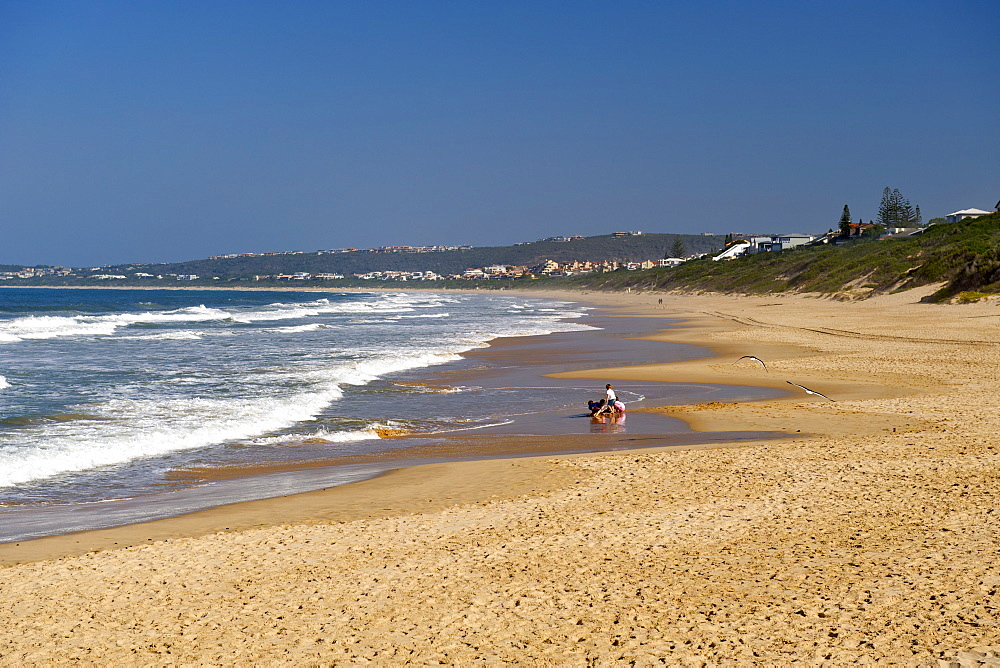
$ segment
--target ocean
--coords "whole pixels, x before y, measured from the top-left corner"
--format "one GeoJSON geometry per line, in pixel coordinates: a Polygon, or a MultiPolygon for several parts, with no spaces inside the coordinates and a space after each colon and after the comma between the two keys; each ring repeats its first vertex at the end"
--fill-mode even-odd
{"type": "Polygon", "coordinates": [[[417,410],[412,419],[381,418],[356,409],[368,395],[390,392],[423,395],[424,388],[379,382],[394,373],[441,364],[498,337],[532,335],[589,328],[571,321],[582,314],[579,304],[475,294],[124,290],[0,289],[0,502],[90,500],[140,492],[162,472],[192,458],[225,460],[224,449],[254,448],[255,458],[268,459],[262,450],[315,445],[343,453],[352,443],[379,439],[379,430],[436,431],[462,423],[487,423],[488,416],[458,416],[417,410]]]}
{"type": "MultiPolygon", "coordinates": [[[[596,345],[586,361],[599,366],[650,361],[664,354],[664,343],[631,359],[614,345],[627,331],[600,340],[601,329],[627,326],[627,320],[593,318],[581,303],[488,293],[43,289],[0,289],[0,541],[165,516],[212,505],[351,482],[387,470],[387,465],[353,465],[301,473],[293,480],[277,476],[210,481],[210,472],[254,467],[265,470],[389,453],[387,460],[406,459],[399,451],[449,436],[477,433],[592,433],[625,431],[624,423],[602,424],[578,419],[585,399],[600,397],[602,384],[546,381],[535,373],[559,371],[560,336],[599,336],[574,345],[596,345]],[[531,343],[547,368],[524,371],[524,360],[466,359],[500,337],[531,337],[526,341],[550,341],[551,349],[531,343]],[[436,368],[455,375],[450,382],[425,382],[436,368]],[[144,499],[122,510],[109,502],[144,499]]],[[[722,396],[718,387],[692,386],[669,389],[673,396],[656,398],[667,404],[722,396]]],[[[641,402],[651,390],[639,385],[619,392],[626,402],[641,402]]],[[[694,355],[691,346],[676,346],[672,359],[694,355]]],[[[581,361],[570,355],[562,369],[578,369],[581,361]]]]}

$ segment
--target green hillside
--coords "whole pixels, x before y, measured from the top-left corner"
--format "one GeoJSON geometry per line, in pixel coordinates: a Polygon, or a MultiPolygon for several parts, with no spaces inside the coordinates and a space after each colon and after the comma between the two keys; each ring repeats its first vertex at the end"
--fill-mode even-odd
{"type": "MultiPolygon", "coordinates": [[[[676,290],[753,294],[791,292],[811,292],[855,298],[940,283],[944,285],[929,300],[946,300],[965,293],[1000,293],[1000,213],[954,223],[932,225],[919,235],[892,239],[859,241],[837,246],[819,245],[778,252],[754,254],[718,263],[709,258],[690,261],[674,268],[592,274],[577,277],[478,281],[449,281],[419,285],[426,288],[445,287],[474,289],[533,288],[676,290]]],[[[328,255],[305,254],[195,261],[175,264],[137,265],[104,268],[111,273],[198,274],[201,278],[186,285],[288,285],[287,281],[253,281],[254,274],[321,273],[325,272],[347,274],[394,269],[404,271],[430,270],[443,274],[460,273],[463,269],[494,264],[533,265],[545,260],[639,260],[663,257],[678,239],[678,235],[648,234],[634,237],[616,238],[601,236],[566,242],[539,242],[518,246],[481,248],[437,253],[382,253],[358,252],[328,255]]],[[[364,281],[350,278],[334,282],[315,280],[301,282],[301,287],[403,287],[399,282],[364,281]]],[[[72,277],[43,277],[15,280],[17,285],[107,285],[96,279],[72,277]]],[[[722,237],[679,235],[689,253],[713,252],[721,247],[722,237]]],[[[152,285],[151,280],[131,277],[114,285],[152,285]]]]}
{"type": "Polygon", "coordinates": [[[1000,213],[954,223],[933,225],[919,235],[878,241],[856,242],[841,246],[821,246],[750,255],[732,260],[716,262],[709,258],[690,262],[675,268],[585,276],[561,281],[565,286],[605,289],[701,290],[732,293],[815,292],[828,294],[847,293],[855,297],[900,290],[936,283],[946,284],[931,298],[935,300],[948,299],[964,291],[1000,293],[1000,213]]]}
{"type": "Polygon", "coordinates": [[[564,242],[534,242],[526,245],[495,247],[480,247],[467,250],[424,253],[373,253],[365,251],[320,255],[315,253],[199,260],[178,263],[150,265],[146,264],[121,265],[105,268],[112,273],[132,268],[159,274],[173,273],[218,276],[223,279],[260,275],[285,274],[297,272],[349,274],[391,270],[408,271],[432,271],[442,274],[460,273],[466,269],[497,264],[531,266],[548,259],[559,261],[584,260],[639,261],[664,257],[679,237],[689,254],[715,251],[723,246],[724,236],[656,234],[643,234],[638,236],[613,238],[609,234],[564,242]]]}

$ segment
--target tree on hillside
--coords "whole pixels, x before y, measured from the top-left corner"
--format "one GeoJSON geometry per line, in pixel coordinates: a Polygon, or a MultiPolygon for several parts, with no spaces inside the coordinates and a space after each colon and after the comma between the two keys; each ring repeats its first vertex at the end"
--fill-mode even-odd
{"type": "Polygon", "coordinates": [[[883,191],[882,197],[878,211],[878,223],[887,225],[897,222],[900,215],[901,201],[902,197],[897,189],[894,193],[887,185],[883,191]]]}
{"type": "Polygon", "coordinates": [[[686,247],[684,243],[679,237],[675,237],[671,249],[672,257],[679,258],[686,257],[687,253],[686,247]]]}
{"type": "Polygon", "coordinates": [[[912,227],[918,225],[921,218],[919,207],[914,207],[909,200],[903,197],[898,189],[891,190],[887,186],[884,190],[878,212],[877,224],[887,227],[912,227]]]}
{"type": "Polygon", "coordinates": [[[849,206],[845,204],[843,210],[843,212],[838,225],[841,237],[849,237],[851,228],[852,221],[849,206]]]}

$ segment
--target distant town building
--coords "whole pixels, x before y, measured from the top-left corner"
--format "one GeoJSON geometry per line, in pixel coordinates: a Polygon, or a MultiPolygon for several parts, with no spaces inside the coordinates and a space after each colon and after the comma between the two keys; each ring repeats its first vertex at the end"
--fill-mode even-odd
{"type": "Polygon", "coordinates": [[[551,259],[547,259],[540,264],[532,268],[532,273],[537,274],[551,275],[552,274],[560,269],[559,263],[551,259]]]}
{"type": "Polygon", "coordinates": [[[612,238],[618,238],[634,236],[641,236],[644,232],[636,230],[638,231],[634,231],[614,232],[611,234],[612,238]]]}

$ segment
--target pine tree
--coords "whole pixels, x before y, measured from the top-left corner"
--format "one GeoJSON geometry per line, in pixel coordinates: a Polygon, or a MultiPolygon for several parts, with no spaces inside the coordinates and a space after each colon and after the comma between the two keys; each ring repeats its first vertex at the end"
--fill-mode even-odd
{"type": "Polygon", "coordinates": [[[839,226],[840,236],[849,238],[851,230],[851,215],[848,204],[844,206],[842,215],[839,222],[839,226]]]}
{"type": "Polygon", "coordinates": [[[897,188],[892,191],[891,203],[892,201],[892,214],[890,220],[885,226],[905,226],[905,223],[909,218],[912,211],[907,209],[913,209],[897,188]]]}
{"type": "Polygon", "coordinates": [[[917,224],[921,218],[919,208],[912,205],[908,199],[904,198],[898,189],[890,190],[887,186],[883,191],[882,199],[878,211],[877,224],[887,227],[908,227],[917,224]]]}
{"type": "Polygon", "coordinates": [[[884,189],[879,207],[877,216],[880,223],[886,224],[894,214],[893,215],[892,193],[889,187],[887,185],[884,189]]]}
{"type": "Polygon", "coordinates": [[[682,258],[686,256],[687,252],[686,247],[682,240],[677,236],[675,236],[671,249],[672,257],[678,258],[682,258]]]}

